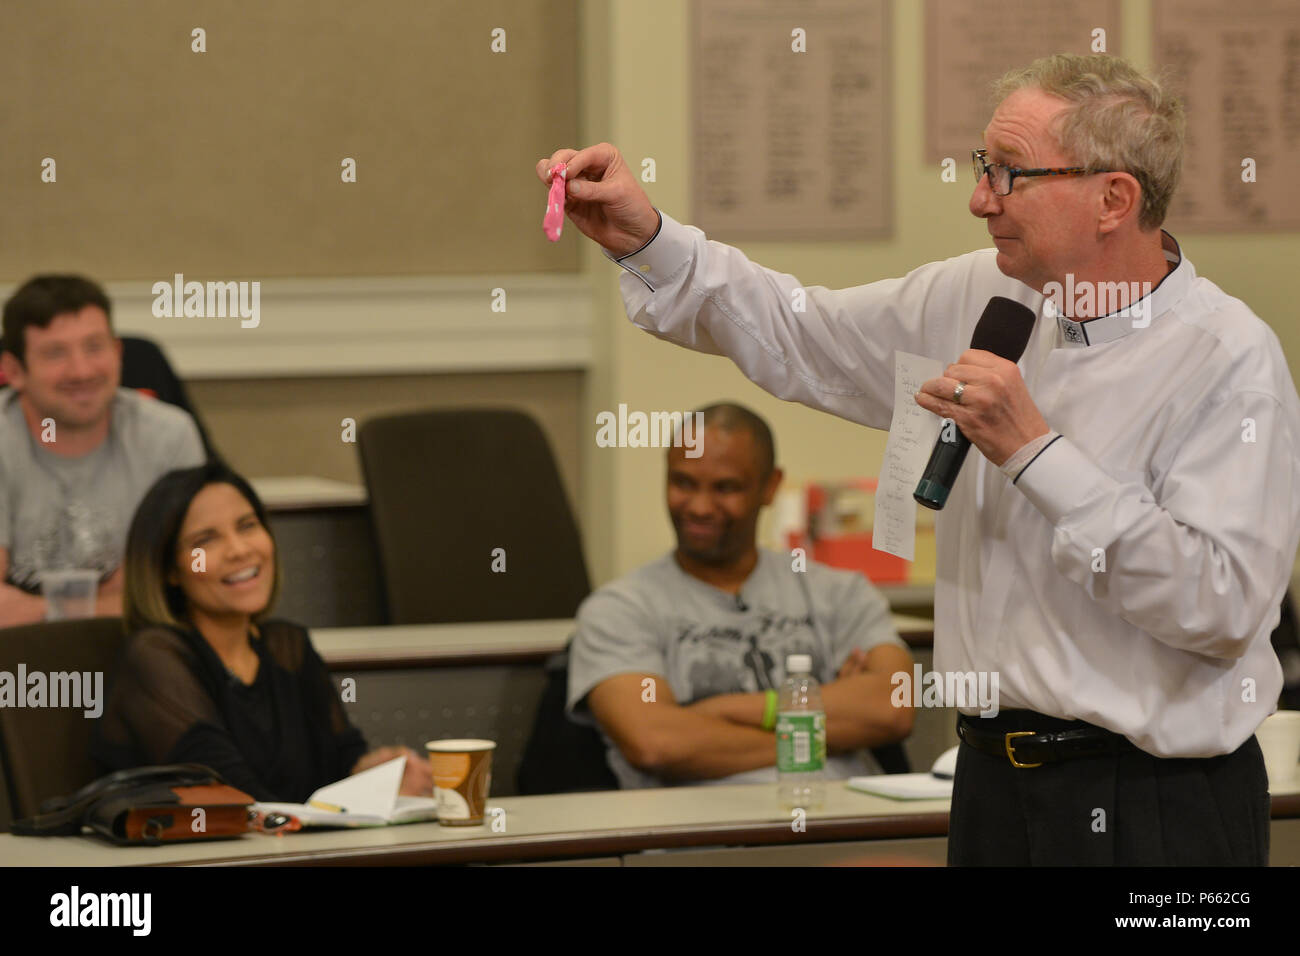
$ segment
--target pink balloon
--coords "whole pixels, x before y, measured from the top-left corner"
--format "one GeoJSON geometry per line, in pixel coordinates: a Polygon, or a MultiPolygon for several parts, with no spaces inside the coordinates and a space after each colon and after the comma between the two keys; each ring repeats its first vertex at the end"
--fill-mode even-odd
{"type": "Polygon", "coordinates": [[[552,178],[543,225],[544,230],[548,240],[555,242],[559,240],[564,220],[565,190],[565,173],[567,166],[563,163],[558,163],[551,171],[552,178]]]}

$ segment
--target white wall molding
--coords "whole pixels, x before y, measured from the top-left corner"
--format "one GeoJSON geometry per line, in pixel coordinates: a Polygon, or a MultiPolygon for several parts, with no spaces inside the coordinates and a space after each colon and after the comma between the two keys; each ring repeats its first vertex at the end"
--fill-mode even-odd
{"type": "MultiPolygon", "coordinates": [[[[153,339],[163,348],[180,375],[186,379],[562,369],[585,369],[593,362],[593,294],[591,281],[583,275],[485,275],[481,276],[293,279],[260,280],[260,321],[256,328],[242,328],[240,317],[154,317],[154,281],[172,281],[172,277],[104,284],[114,308],[114,328],[119,335],[137,334],[153,339]],[[506,311],[492,312],[492,289],[505,289],[506,311]]],[[[185,281],[228,281],[235,277],[185,275],[185,281]]],[[[6,299],[16,286],[8,285],[0,293],[6,299]]]]}

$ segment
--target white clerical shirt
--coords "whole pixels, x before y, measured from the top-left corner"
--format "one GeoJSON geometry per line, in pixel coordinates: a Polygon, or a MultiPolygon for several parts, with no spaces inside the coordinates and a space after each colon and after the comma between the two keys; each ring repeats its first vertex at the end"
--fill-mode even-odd
{"type": "Polygon", "coordinates": [[[1300,540],[1300,403],[1277,337],[1247,306],[1199,276],[1168,233],[1162,239],[1172,269],[1145,300],[1141,316],[1117,313],[1078,323],[1056,314],[1042,294],[998,271],[992,248],[921,266],[907,275],[846,289],[802,288],[796,278],[752,263],[743,253],[661,213],[660,230],[642,250],[613,260],[622,266],[621,289],[631,321],[654,335],[698,351],[729,356],[750,379],[772,394],[878,429],[887,429],[892,418],[895,349],[953,362],[967,347],[987,300],[997,294],[1022,302],[1039,316],[1019,367],[1031,397],[1057,437],[1011,480],[974,448],[936,522],[935,669],[941,672],[998,672],[1001,709],[1022,708],[1108,727],[1157,757],[1205,757],[1234,751],[1275,708],[1283,676],[1270,642],[1300,540]]]}

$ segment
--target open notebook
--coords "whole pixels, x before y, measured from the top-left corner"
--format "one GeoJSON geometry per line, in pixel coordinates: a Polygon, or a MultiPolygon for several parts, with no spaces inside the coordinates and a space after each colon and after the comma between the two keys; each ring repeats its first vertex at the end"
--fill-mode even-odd
{"type": "Polygon", "coordinates": [[[407,760],[405,755],[321,788],[314,792],[305,804],[268,802],[255,804],[255,808],[265,813],[278,813],[294,816],[306,827],[359,827],[380,826],[437,819],[437,803],[435,798],[398,795],[407,760]]]}

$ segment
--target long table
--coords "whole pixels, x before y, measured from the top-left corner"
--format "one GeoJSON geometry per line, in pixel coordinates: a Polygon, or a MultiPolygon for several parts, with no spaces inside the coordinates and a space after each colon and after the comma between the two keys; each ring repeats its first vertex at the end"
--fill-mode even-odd
{"type": "Polygon", "coordinates": [[[947,831],[948,799],[898,802],[851,791],[841,782],[828,783],[825,809],[808,812],[804,825],[778,809],[775,784],[711,786],[490,799],[488,823],[474,828],[443,827],[433,822],[364,830],[304,831],[279,837],[252,833],[232,840],[161,847],[118,848],[90,837],[26,838],[0,835],[0,860],[17,865],[93,866],[170,864],[191,865],[415,865],[567,859],[606,860],[648,850],[728,846],[796,846],[841,841],[876,841],[924,837],[941,846],[947,831]]]}
{"type": "MultiPolygon", "coordinates": [[[[91,837],[29,838],[0,835],[0,864],[88,866],[141,865],[398,865],[557,862],[617,865],[803,864],[859,861],[944,863],[949,801],[894,801],[852,791],[840,782],[830,782],[824,810],[810,811],[803,829],[778,810],[774,785],[733,786],[709,785],[651,790],[539,796],[498,795],[489,805],[502,810],[496,827],[445,828],[433,823],[367,830],[313,831],[275,837],[252,833],[234,840],[163,847],[118,848],[91,837]]],[[[418,680],[420,670],[438,671],[459,664],[534,665],[563,647],[572,629],[571,620],[479,624],[312,630],[312,640],[336,675],[352,671],[403,672],[418,680]]],[[[1300,786],[1299,782],[1273,796],[1272,861],[1277,865],[1300,865],[1300,786]]],[[[929,620],[894,616],[894,625],[910,644],[928,644],[929,620]]]]}
{"type": "MultiPolygon", "coordinates": [[[[251,833],[229,840],[155,847],[114,847],[94,837],[0,837],[0,861],[12,865],[92,867],[126,865],[414,865],[551,861],[575,861],[621,865],[832,862],[943,863],[946,852],[949,800],[896,801],[857,792],[840,781],[828,783],[825,807],[801,820],[778,808],[775,784],[698,786],[648,790],[489,799],[489,817],[478,827],[441,827],[436,822],[360,830],[305,831],[279,836],[251,833]]],[[[1273,865],[1300,864],[1300,786],[1273,795],[1273,865]]]]}

